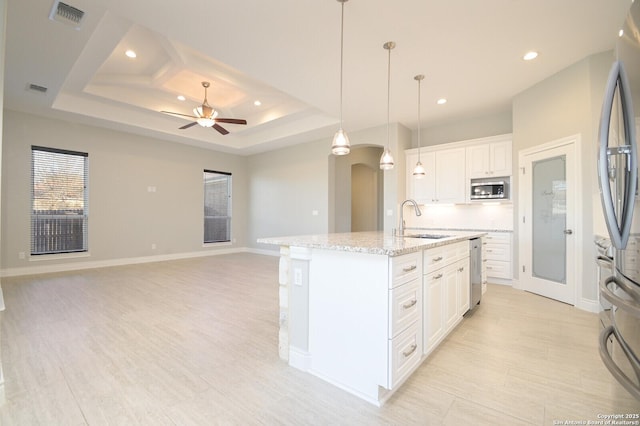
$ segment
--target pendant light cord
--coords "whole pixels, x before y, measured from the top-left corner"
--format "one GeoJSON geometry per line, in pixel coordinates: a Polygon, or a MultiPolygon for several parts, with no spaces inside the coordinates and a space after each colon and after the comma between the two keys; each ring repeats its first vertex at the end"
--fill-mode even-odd
{"type": "Polygon", "coordinates": [[[420,159],[421,138],[421,107],[420,109],[421,103],[421,78],[418,78],[418,141],[419,145],[418,156],[418,162],[420,162],[421,158],[420,159]]]}
{"type": "Polygon", "coordinates": [[[390,143],[390,83],[391,61],[391,50],[394,46],[389,46],[388,53],[388,91],[387,95],[388,99],[387,106],[387,149],[389,149],[390,143]]]}
{"type": "Polygon", "coordinates": [[[344,56],[343,52],[344,48],[343,49],[344,31],[344,0],[341,3],[341,32],[340,55],[340,129],[342,129],[343,123],[343,56],[344,56]]]}

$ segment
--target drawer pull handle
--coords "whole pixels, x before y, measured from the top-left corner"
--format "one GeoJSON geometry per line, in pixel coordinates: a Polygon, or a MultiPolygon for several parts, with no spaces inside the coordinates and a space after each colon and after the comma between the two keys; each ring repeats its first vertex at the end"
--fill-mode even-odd
{"type": "Polygon", "coordinates": [[[417,343],[416,345],[415,343],[411,345],[411,349],[408,351],[403,352],[404,357],[408,357],[415,352],[417,348],[417,343]]]}
{"type": "Polygon", "coordinates": [[[490,249],[486,249],[486,252],[492,252],[494,251],[490,249]]]}
{"type": "Polygon", "coordinates": [[[414,270],[417,269],[417,265],[412,265],[408,267],[404,267],[403,270],[403,272],[409,272],[414,270]]]}
{"type": "Polygon", "coordinates": [[[486,268],[491,270],[492,269],[494,268],[490,266],[487,266],[486,268]]]}
{"type": "Polygon", "coordinates": [[[436,262],[440,261],[444,258],[442,256],[438,256],[438,257],[433,258],[433,261],[436,262]]]}
{"type": "Polygon", "coordinates": [[[417,299],[413,299],[410,303],[402,305],[404,309],[408,309],[416,305],[417,303],[417,299]]]}
{"type": "Polygon", "coordinates": [[[439,279],[443,277],[443,274],[441,273],[439,274],[435,276],[434,275],[434,279],[439,279]]]}
{"type": "Polygon", "coordinates": [[[463,272],[464,271],[464,267],[462,267],[458,269],[458,272],[463,272]]]}

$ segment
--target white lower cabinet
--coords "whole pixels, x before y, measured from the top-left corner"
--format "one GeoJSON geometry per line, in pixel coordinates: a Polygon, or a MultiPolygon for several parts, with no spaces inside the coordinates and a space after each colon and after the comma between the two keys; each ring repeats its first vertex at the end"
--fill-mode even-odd
{"type": "Polygon", "coordinates": [[[484,255],[483,259],[486,259],[486,269],[487,277],[494,282],[509,282],[513,277],[512,268],[512,251],[511,234],[507,233],[490,233],[483,238],[484,246],[484,255]]]}
{"type": "MultiPolygon", "coordinates": [[[[460,320],[469,305],[469,241],[461,241],[426,250],[395,256],[389,256],[319,249],[314,249],[310,256],[308,302],[308,351],[293,354],[301,360],[305,370],[374,404],[381,405],[411,374],[425,358],[425,347],[432,350],[460,320]]],[[[291,327],[295,326],[297,310],[290,309],[291,327]]]]}
{"type": "Polygon", "coordinates": [[[470,287],[469,264],[469,245],[468,240],[441,247],[424,251],[423,301],[423,354],[429,354],[461,320],[463,315],[469,308],[470,287]]]}

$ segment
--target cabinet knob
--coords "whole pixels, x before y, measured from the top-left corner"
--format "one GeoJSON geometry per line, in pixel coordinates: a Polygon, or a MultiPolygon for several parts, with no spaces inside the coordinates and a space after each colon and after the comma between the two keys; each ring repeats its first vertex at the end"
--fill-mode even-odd
{"type": "Polygon", "coordinates": [[[417,269],[417,265],[412,265],[408,267],[404,267],[403,270],[403,272],[409,272],[414,270],[417,269]]]}

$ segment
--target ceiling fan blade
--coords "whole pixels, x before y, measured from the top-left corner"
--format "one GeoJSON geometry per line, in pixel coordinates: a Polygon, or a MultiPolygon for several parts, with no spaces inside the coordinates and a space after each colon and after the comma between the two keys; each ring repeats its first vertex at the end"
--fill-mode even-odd
{"type": "Polygon", "coordinates": [[[197,122],[194,122],[187,124],[179,128],[180,129],[186,129],[191,127],[197,124],[197,122]]]}
{"type": "Polygon", "coordinates": [[[226,129],[216,123],[216,124],[213,125],[213,128],[223,135],[225,135],[229,133],[226,129]]]}
{"type": "Polygon", "coordinates": [[[183,114],[174,112],[164,111],[160,111],[163,113],[168,114],[181,116],[193,118],[199,118],[199,117],[191,115],[183,114]]]}
{"type": "Polygon", "coordinates": [[[235,124],[239,124],[246,125],[247,123],[247,121],[243,119],[222,118],[221,118],[215,118],[214,120],[217,122],[224,123],[235,124]]]}

